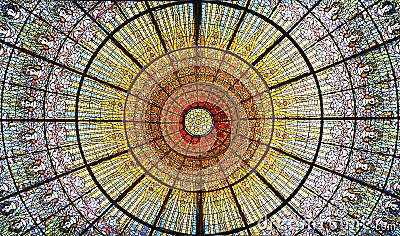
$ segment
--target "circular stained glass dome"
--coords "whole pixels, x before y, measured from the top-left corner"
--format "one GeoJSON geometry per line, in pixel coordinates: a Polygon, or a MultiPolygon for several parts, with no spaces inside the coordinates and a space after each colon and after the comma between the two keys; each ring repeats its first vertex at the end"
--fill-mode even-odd
{"type": "Polygon", "coordinates": [[[63,1],[14,0],[0,2],[1,143],[0,152],[0,235],[392,235],[400,235],[399,91],[400,59],[400,3],[396,0],[305,1],[255,0],[221,1],[63,1]]]}

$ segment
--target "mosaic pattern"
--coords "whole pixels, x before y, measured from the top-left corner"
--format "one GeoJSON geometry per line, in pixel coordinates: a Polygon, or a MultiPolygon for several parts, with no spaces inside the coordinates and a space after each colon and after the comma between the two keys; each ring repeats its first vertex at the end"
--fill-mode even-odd
{"type": "Polygon", "coordinates": [[[208,235],[400,235],[399,91],[400,59],[400,2],[396,0],[352,0],[342,1],[318,0],[158,1],[85,1],[13,0],[0,2],[0,75],[1,103],[0,188],[0,235],[173,235],[177,234],[208,235]],[[186,112],[195,107],[202,107],[210,111],[214,128],[204,136],[191,135],[183,124],[186,112]]]}
{"type": "Polygon", "coordinates": [[[198,107],[188,110],[187,112],[184,116],[183,123],[184,121],[184,127],[187,132],[192,136],[200,136],[198,137],[204,136],[208,134],[212,131],[214,125],[213,124],[213,118],[210,112],[205,108],[203,109],[199,107],[197,108],[198,107]]]}
{"type": "Polygon", "coordinates": [[[261,76],[253,66],[236,55],[229,52],[208,47],[191,47],[173,51],[157,58],[140,71],[130,86],[125,105],[124,118],[126,134],[131,155],[142,169],[156,181],[170,188],[193,192],[198,191],[215,191],[237,183],[252,173],[264,160],[268,152],[272,136],[274,119],[271,96],[261,76]],[[196,122],[194,115],[203,114],[205,120],[209,122],[204,130],[196,134],[191,133],[189,121],[196,122]],[[257,84],[265,85],[256,87],[257,84]]]}

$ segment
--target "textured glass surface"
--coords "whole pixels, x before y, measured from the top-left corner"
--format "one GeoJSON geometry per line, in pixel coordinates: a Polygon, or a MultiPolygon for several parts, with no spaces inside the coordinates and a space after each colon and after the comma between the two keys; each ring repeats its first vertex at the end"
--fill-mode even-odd
{"type": "Polygon", "coordinates": [[[207,235],[400,235],[400,156],[399,145],[400,7],[400,0],[248,0],[226,1],[87,1],[9,0],[0,2],[0,81],[1,96],[0,183],[0,235],[173,235],[178,234],[207,235]],[[194,110],[204,114],[202,119],[187,120],[194,110]]]}

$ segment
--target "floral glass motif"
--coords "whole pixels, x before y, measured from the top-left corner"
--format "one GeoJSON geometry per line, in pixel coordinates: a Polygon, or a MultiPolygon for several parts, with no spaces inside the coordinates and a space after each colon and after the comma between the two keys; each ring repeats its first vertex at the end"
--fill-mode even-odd
{"type": "Polygon", "coordinates": [[[203,136],[211,132],[211,131],[213,127],[213,118],[211,114],[208,110],[200,108],[192,108],[185,114],[184,119],[184,126],[186,131],[193,136],[203,136]]]}

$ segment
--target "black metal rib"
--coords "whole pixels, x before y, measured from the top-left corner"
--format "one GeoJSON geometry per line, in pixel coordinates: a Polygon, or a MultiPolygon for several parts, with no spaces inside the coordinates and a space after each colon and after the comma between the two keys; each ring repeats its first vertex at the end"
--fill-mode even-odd
{"type": "MultiPolygon", "coordinates": [[[[45,224],[45,222],[47,222],[52,218],[69,207],[74,205],[77,201],[79,201],[85,197],[95,189],[96,189],[96,186],[94,186],[86,192],[83,193],[78,197],[72,200],[67,204],[60,208],[55,212],[49,215],[45,218],[44,219],[40,219],[39,225],[45,224]]],[[[24,232],[20,235],[29,235],[27,234],[38,226],[34,225],[33,226],[29,228],[24,232]]]]}
{"type": "MultiPolygon", "coordinates": [[[[321,37],[313,43],[303,50],[306,51],[307,51],[312,48],[317,44],[325,39],[329,37],[334,38],[336,37],[331,35],[333,34],[332,33],[342,28],[343,26],[348,24],[359,17],[359,15],[364,13],[368,11],[368,8],[363,8],[365,9],[361,11],[356,14],[347,20],[340,24],[335,28],[333,30],[329,31],[328,31],[325,26],[325,30],[329,33],[321,37]]],[[[376,0],[378,1],[374,1],[373,4],[369,5],[371,8],[379,4],[382,0],[376,0]]],[[[318,21],[322,24],[323,24],[319,19],[318,21]]],[[[315,18],[315,14],[313,14],[314,16],[315,18]]]]}
{"type": "MultiPolygon", "coordinates": [[[[79,75],[83,76],[84,74],[81,72],[75,69],[55,61],[47,58],[29,50],[15,45],[5,41],[2,39],[0,39],[0,43],[13,48],[24,53],[39,59],[53,64],[57,66],[68,70],[79,75]]],[[[110,83],[108,81],[104,81],[96,77],[92,76],[86,74],[85,77],[89,78],[95,81],[113,88],[122,91],[126,93],[127,91],[126,89],[110,83]]]]}
{"type": "Polygon", "coordinates": [[[305,19],[312,11],[315,7],[319,5],[319,3],[323,0],[318,0],[313,6],[313,7],[308,10],[296,23],[292,25],[290,29],[286,32],[279,38],[270,46],[259,56],[252,62],[253,67],[254,66],[257,64],[281,42],[282,42],[282,40],[288,36],[293,29],[297,27],[297,25],[305,19]]]}
{"type": "MultiPolygon", "coordinates": [[[[140,70],[141,68],[142,70],[143,66],[126,48],[122,46],[120,42],[113,37],[115,36],[111,36],[111,41],[128,57],[133,63],[137,65],[140,70]]],[[[109,35],[110,33],[107,29],[91,15],[79,4],[76,2],[73,3],[88,17],[95,23],[96,23],[101,30],[105,33],[109,35]]]]}
{"type": "MultiPolygon", "coordinates": [[[[164,108],[159,105],[155,103],[151,102],[151,99],[143,98],[142,98],[136,94],[132,93],[129,93],[129,95],[131,95],[136,98],[146,103],[146,101],[149,105],[150,104],[155,107],[159,108],[161,110],[164,108]]],[[[168,112],[174,114],[178,116],[182,115],[169,110],[165,110],[168,112]]]]}
{"type": "MultiPolygon", "coordinates": [[[[64,119],[60,118],[45,118],[41,119],[35,118],[8,118],[6,119],[0,119],[0,122],[42,122],[46,123],[53,122],[57,122],[66,123],[75,122],[75,119],[73,118],[68,118],[64,119]]],[[[82,119],[84,120],[78,120],[78,122],[82,122],[99,123],[121,122],[123,121],[121,119],[117,119],[113,120],[114,119],[110,119],[100,120],[102,119],[92,120],[90,119],[86,120],[82,119]]],[[[132,121],[124,121],[127,122],[134,122],[132,121]]],[[[137,122],[140,123],[144,123],[142,122],[137,122]]],[[[150,123],[148,122],[143,122],[146,123],[150,123]]]]}
{"type": "MultiPolygon", "coordinates": [[[[353,102],[354,103],[353,110],[353,114],[356,114],[353,116],[357,116],[356,113],[355,106],[356,108],[356,101],[354,97],[353,102]]],[[[345,65],[345,68],[348,74],[350,75],[350,72],[347,65],[345,65]]],[[[350,81],[350,85],[352,92],[354,88],[352,81],[350,81]]],[[[355,139],[353,135],[353,137],[351,143],[352,148],[354,145],[354,143],[355,139]]],[[[356,129],[356,122],[353,123],[354,127],[354,133],[356,129]]],[[[324,26],[322,27],[328,32],[330,31],[324,26]]],[[[317,16],[317,21],[318,21],[323,25],[324,25],[318,18],[317,16]]],[[[341,52],[339,52],[339,53],[342,59],[343,57],[343,56],[341,52]]],[[[334,191],[335,193],[339,187],[337,187],[334,191]]],[[[315,17],[315,14],[312,12],[311,14],[315,17]]],[[[322,140],[319,140],[319,143],[322,143],[322,140]]],[[[336,47],[338,47],[337,43],[335,42],[336,47]]],[[[317,217],[322,213],[318,213],[317,217]]],[[[349,162],[348,161],[346,166],[348,166],[349,162]]],[[[342,180],[343,179],[340,179],[340,183],[342,180]]],[[[330,197],[332,198],[334,194],[330,197]]],[[[307,48],[306,50],[303,51],[307,51],[307,48]]],[[[326,207],[327,205],[323,206],[326,207]]],[[[323,101],[321,100],[320,100],[321,102],[323,101]]],[[[320,110],[323,111],[323,109],[320,110]]],[[[323,114],[320,115],[323,116],[323,114]]],[[[333,39],[332,36],[331,38],[333,39]]],[[[300,4],[302,4],[301,2],[300,4]]],[[[330,35],[329,33],[328,35],[330,35]]]]}
{"type": "MultiPolygon", "coordinates": [[[[289,203],[286,205],[297,215],[306,223],[308,223],[308,221],[306,221],[306,220],[303,215],[302,215],[289,203]]],[[[323,235],[315,226],[311,224],[311,227],[318,235],[323,236],[323,235]]],[[[301,233],[300,231],[298,234],[295,235],[297,235],[301,233]]]]}
{"type": "MultiPolygon", "coordinates": [[[[329,205],[336,207],[334,208],[338,208],[340,207],[336,204],[332,202],[332,200],[326,198],[321,195],[316,193],[315,190],[313,190],[306,186],[302,186],[310,192],[312,193],[326,202],[326,207],[329,203],[329,205]]],[[[353,219],[357,219],[358,218],[354,215],[349,213],[346,213],[346,215],[353,219]]],[[[318,215],[321,215],[319,214],[314,218],[318,218],[318,215]]],[[[372,231],[375,233],[376,233],[376,231],[372,231]]],[[[301,234],[299,233],[297,234],[295,235],[297,235],[301,234]]]]}
{"type": "MultiPolygon", "coordinates": [[[[37,149],[37,150],[24,153],[19,153],[15,155],[18,157],[20,157],[25,156],[31,154],[35,154],[49,151],[54,150],[63,149],[76,146],[76,144],[70,144],[68,145],[61,146],[51,147],[53,148],[37,149]]],[[[14,158],[12,157],[5,157],[8,158],[14,158]]]]}
{"type": "Polygon", "coordinates": [[[139,69],[142,69],[143,67],[143,65],[129,52],[126,48],[122,46],[120,42],[118,41],[113,37],[112,36],[111,41],[127,56],[128,56],[129,59],[138,66],[139,69]]]}
{"type": "Polygon", "coordinates": [[[102,84],[106,85],[110,87],[121,91],[125,93],[127,93],[127,89],[121,87],[117,85],[111,83],[107,81],[102,80],[96,77],[88,75],[87,73],[86,76],[86,77],[91,79],[102,84]]]}
{"type": "Polygon", "coordinates": [[[37,87],[30,85],[25,85],[17,83],[13,81],[9,81],[11,82],[3,82],[6,84],[10,85],[14,87],[17,87],[31,90],[32,91],[36,91],[45,92],[49,94],[53,94],[61,96],[70,97],[77,97],[73,94],[63,93],[64,92],[50,91],[46,90],[46,88],[37,87]]]}
{"type": "MultiPolygon", "coordinates": [[[[47,89],[49,85],[49,80],[45,84],[44,90],[43,97],[46,97],[46,94],[50,93],[54,93],[47,90],[47,89]]],[[[59,48],[56,52],[56,56],[54,57],[55,59],[59,55],[63,45],[65,45],[66,41],[64,39],[59,48]]],[[[64,187],[63,188],[62,181],[58,179],[54,181],[54,182],[58,181],[61,185],[61,187],[62,191],[66,194],[67,192],[64,187]]],[[[50,159],[50,166],[55,170],[54,174],[57,175],[57,171],[56,171],[53,163],[50,159]]],[[[44,139],[47,140],[46,125],[44,128],[44,139]]],[[[78,25],[78,23],[83,19],[81,18],[80,20],[76,21],[72,28],[73,28],[78,25]]],[[[62,33],[62,34],[67,36],[65,37],[71,39],[70,36],[70,32],[67,34],[62,33]]],[[[54,62],[50,68],[50,72],[54,71],[54,62]]],[[[49,147],[47,147],[47,155],[50,155],[49,147]]],[[[46,76],[46,80],[48,80],[50,75],[52,73],[50,73],[46,76]]],[[[67,199],[72,202],[72,199],[67,195],[67,199]]],[[[78,214],[83,217],[82,213],[78,211],[78,214]]],[[[44,103],[42,107],[45,110],[46,107],[44,103]]],[[[82,47],[87,50],[86,45],[82,47]]],[[[23,204],[26,208],[26,205],[24,201],[23,204]]],[[[74,42],[78,42],[76,40],[72,39],[74,42]]],[[[39,228],[40,232],[41,231],[43,229],[39,228]]],[[[56,93],[54,94],[59,94],[60,96],[60,93],[56,93]]],[[[31,215],[29,211],[28,210],[29,215],[31,215]]],[[[67,94],[66,96],[71,96],[67,94]]],[[[48,25],[51,27],[53,26],[48,25]]],[[[41,18],[40,15],[39,18],[41,18]]],[[[33,87],[29,88],[32,89],[32,88],[33,87]]],[[[101,235],[103,235],[102,232],[101,235]]]]}
{"type": "Polygon", "coordinates": [[[116,7],[117,7],[119,11],[119,13],[120,11],[126,21],[128,19],[124,11],[118,3],[118,1],[114,0],[113,2],[116,7]]]}
{"type": "MultiPolygon", "coordinates": [[[[159,39],[163,47],[165,53],[166,52],[168,51],[167,48],[165,41],[162,36],[160,28],[155,18],[153,11],[149,11],[149,16],[150,14],[151,21],[155,29],[159,39]]],[[[148,11],[150,8],[149,2],[145,1],[145,4],[148,11]]]]}
{"type": "Polygon", "coordinates": [[[270,189],[282,202],[286,202],[286,200],[280,192],[272,186],[272,184],[267,181],[259,172],[255,172],[255,175],[270,189]]]}
{"type": "MultiPolygon", "coordinates": [[[[87,48],[87,47],[77,40],[71,37],[71,32],[65,33],[67,32],[62,31],[56,27],[40,15],[41,14],[35,13],[35,8],[34,8],[31,10],[22,4],[18,3],[18,6],[25,10],[25,11],[29,13],[29,15],[37,17],[39,19],[44,22],[50,27],[58,32],[64,36],[68,39],[74,42],[89,52],[91,51],[91,50],[87,48]]],[[[76,24],[74,27],[71,28],[75,28],[76,24]]],[[[61,49],[60,47],[59,50],[61,49]]],[[[79,22],[78,20],[77,22],[79,22]]],[[[65,41],[64,42],[65,44],[65,41]]]]}
{"type": "Polygon", "coordinates": [[[369,83],[361,84],[363,85],[353,86],[352,88],[348,88],[337,90],[333,90],[329,92],[326,92],[321,95],[325,96],[328,96],[334,94],[336,94],[344,92],[351,91],[352,92],[357,90],[369,88],[370,86],[374,86],[383,85],[387,84],[390,80],[386,78],[382,78],[385,80],[381,80],[377,82],[369,83]]]}
{"type": "MultiPolygon", "coordinates": [[[[393,38],[382,42],[383,43],[377,44],[360,52],[336,62],[324,67],[317,70],[315,70],[315,74],[322,72],[335,66],[342,63],[355,58],[369,52],[379,49],[379,48],[388,44],[396,41],[400,39],[400,35],[397,36],[393,38]]],[[[270,90],[275,89],[276,89],[283,86],[297,81],[308,76],[313,75],[313,73],[309,72],[308,72],[301,75],[269,87],[270,90]]]]}
{"type": "Polygon", "coordinates": [[[132,219],[130,218],[128,222],[125,224],[123,228],[118,235],[121,236],[126,235],[124,234],[126,229],[130,226],[131,226],[132,219]]]}
{"type": "MultiPolygon", "coordinates": [[[[144,15],[149,13],[150,10],[154,10],[155,8],[141,12],[133,16],[118,26],[109,34],[105,38],[100,44],[91,57],[88,62],[85,68],[78,87],[77,93],[76,104],[78,104],[79,102],[80,92],[82,89],[84,78],[94,60],[100,51],[103,46],[110,40],[113,35],[134,20],[144,15]]],[[[81,140],[79,133],[79,127],[76,121],[77,144],[78,142],[79,149],[81,153],[83,161],[88,172],[91,177],[98,188],[104,195],[105,197],[111,201],[113,201],[112,199],[106,191],[98,181],[91,168],[88,164],[86,157],[85,157],[81,140]]],[[[137,217],[123,207],[116,203],[115,207],[132,219],[150,228],[154,227],[154,226],[143,220],[137,217]]],[[[162,9],[184,3],[183,2],[170,2],[158,7],[156,7],[162,9]]],[[[181,234],[178,232],[159,227],[156,227],[156,230],[166,233],[171,234],[181,234]]],[[[76,105],[75,107],[76,115],[79,111],[79,107],[76,105]]],[[[78,122],[78,119],[77,115],[75,117],[78,122]]]]}
{"type": "MultiPolygon", "coordinates": [[[[388,49],[387,45],[385,45],[384,48],[385,52],[389,59],[389,64],[395,81],[394,85],[397,96],[396,102],[397,104],[397,113],[399,116],[399,103],[398,94],[399,90],[398,89],[398,85],[395,71],[391,56],[388,49]]],[[[395,159],[393,158],[391,161],[383,186],[387,186],[390,176],[391,178],[391,173],[393,169],[395,159]]],[[[398,150],[399,133],[400,129],[399,123],[397,122],[397,133],[395,142],[394,147],[394,153],[396,154],[398,150]]],[[[371,217],[381,201],[383,196],[382,197],[383,193],[379,195],[378,200],[372,208],[370,213],[367,218],[368,219],[371,217]]],[[[384,38],[381,31],[371,15],[370,11],[366,11],[371,20],[374,26],[377,30],[380,37],[384,38]]],[[[361,226],[358,231],[357,229],[356,236],[362,230],[363,226],[361,226]]],[[[363,2],[361,1],[357,1],[365,8],[367,8],[363,2]]]]}
{"type": "Polygon", "coordinates": [[[239,203],[236,195],[232,186],[229,186],[230,191],[233,199],[237,208],[242,221],[244,224],[247,231],[248,235],[251,235],[251,233],[249,229],[249,225],[246,216],[245,216],[240,204],[239,203]]]}
{"type": "Polygon", "coordinates": [[[96,224],[110,209],[115,205],[111,204],[97,217],[97,218],[87,225],[85,229],[80,232],[79,235],[82,236],[86,234],[88,230],[92,228],[93,226],[94,228],[94,224],[96,224]]]}
{"type": "Polygon", "coordinates": [[[45,118],[41,119],[35,118],[8,118],[4,119],[0,119],[0,122],[46,122],[44,123],[51,122],[63,122],[67,123],[71,122],[75,122],[75,119],[73,118],[69,119],[51,118],[47,119],[45,118]]]}
{"type": "Polygon", "coordinates": [[[124,192],[117,198],[117,200],[116,198],[114,202],[116,203],[120,201],[135,187],[142,181],[145,176],[144,174],[140,175],[124,192]]]}
{"type": "MultiPolygon", "coordinates": [[[[16,196],[20,193],[22,193],[38,187],[53,181],[68,175],[87,167],[84,165],[67,171],[61,174],[55,176],[51,178],[46,179],[43,181],[29,186],[25,188],[8,195],[4,197],[0,198],[0,202],[1,202],[11,197],[15,197],[16,196]]],[[[107,161],[127,153],[129,151],[127,150],[122,151],[122,152],[105,157],[102,158],[90,163],[87,164],[90,166],[94,166],[99,164],[105,161],[107,161]]]]}
{"type": "Polygon", "coordinates": [[[349,149],[361,152],[374,154],[379,155],[392,157],[397,158],[399,158],[400,156],[396,156],[393,152],[393,154],[390,154],[374,150],[370,150],[358,148],[356,148],[349,146],[339,144],[335,143],[325,142],[323,140],[322,144],[328,145],[332,146],[337,147],[348,149],[349,149]]]}
{"type": "Polygon", "coordinates": [[[198,192],[196,196],[196,204],[198,213],[196,215],[196,235],[204,235],[204,220],[203,205],[202,192],[198,192]]]}
{"type": "MultiPolygon", "coordinates": [[[[4,164],[4,167],[7,166],[10,173],[8,177],[16,188],[17,192],[19,192],[19,187],[17,186],[17,182],[15,178],[15,176],[11,170],[11,163],[8,157],[10,157],[9,156],[6,150],[6,143],[4,137],[4,126],[0,124],[0,128],[2,137],[1,143],[3,147],[1,151],[3,152],[5,157],[7,157],[4,164]]],[[[4,59],[4,62],[7,61],[7,66],[2,65],[2,66],[5,70],[4,71],[3,79],[1,83],[4,85],[12,59],[12,55],[13,56],[15,52],[15,48],[13,48],[10,53],[8,59],[4,59]]],[[[34,219],[34,217],[28,207],[21,194],[17,194],[21,202],[22,203],[20,208],[25,209],[27,210],[27,214],[30,218],[34,219]]],[[[1,118],[6,112],[3,111],[4,93],[5,86],[1,86],[0,105],[1,109],[0,114],[1,118]]],[[[45,234],[44,233],[43,229],[39,227],[35,219],[34,223],[35,227],[38,227],[38,231],[43,234],[45,234]]],[[[28,22],[28,18],[26,18],[21,25],[21,28],[24,29],[28,22]]],[[[17,33],[16,37],[17,39],[20,37],[22,30],[17,33]]],[[[37,3],[33,5],[35,9],[39,4],[39,1],[37,3]]]]}
{"type": "Polygon", "coordinates": [[[80,234],[80,235],[84,235],[88,230],[102,218],[113,206],[124,198],[125,198],[128,193],[136,186],[140,183],[145,176],[146,175],[142,175],[137,179],[136,179],[134,183],[133,183],[120,195],[114,200],[113,201],[108,208],[104,210],[100,216],[99,216],[86,227],[80,234]]]}
{"type": "MultiPolygon", "coordinates": [[[[226,49],[230,49],[233,42],[237,34],[237,33],[243,22],[247,13],[246,11],[243,11],[241,16],[234,29],[234,31],[231,37],[231,38],[228,43],[226,49]]],[[[247,0],[247,2],[245,8],[249,8],[248,7],[250,4],[250,0],[247,0]]]]}
{"type": "MultiPolygon", "coordinates": [[[[304,220],[305,220],[303,216],[299,213],[298,213],[296,209],[290,205],[290,204],[277,189],[274,188],[271,183],[268,182],[259,172],[255,172],[256,176],[260,179],[261,179],[264,184],[279,198],[282,202],[285,202],[285,206],[286,205],[295,213],[301,218],[304,220]]],[[[323,235],[317,230],[316,230],[319,235],[323,235]]]]}
{"type": "MultiPolygon", "coordinates": [[[[318,117],[285,117],[279,118],[281,117],[275,117],[275,119],[280,120],[322,120],[320,119],[329,120],[335,120],[346,121],[348,120],[352,121],[369,120],[388,120],[399,119],[399,117],[397,116],[395,117],[391,116],[373,117],[354,117],[348,116],[350,117],[322,117],[324,118],[318,117]]],[[[255,118],[255,120],[272,119],[270,118],[255,118]]]]}
{"type": "Polygon", "coordinates": [[[283,35],[275,41],[274,42],[274,43],[270,46],[259,56],[251,63],[253,66],[257,65],[264,57],[268,55],[268,53],[269,53],[280,43],[281,43],[286,36],[284,35],[283,35]]]}
{"type": "MultiPolygon", "coordinates": [[[[113,34],[123,27],[128,23],[137,18],[143,15],[148,13],[148,11],[144,11],[135,16],[131,18],[127,21],[119,26],[109,35],[105,39],[100,45],[99,48],[101,48],[107,41],[111,39],[111,35],[113,34]]],[[[149,224],[134,216],[128,212],[122,207],[117,204],[116,207],[132,218],[140,223],[145,225],[149,227],[155,227],[149,224]]],[[[98,182],[95,177],[90,167],[87,167],[88,171],[101,191],[104,193],[107,198],[109,198],[109,196],[98,182]]],[[[265,20],[270,23],[276,27],[282,32],[283,29],[265,17],[258,13],[250,10],[246,10],[265,20]]],[[[157,7],[157,9],[162,9],[171,6],[180,4],[183,2],[171,2],[161,6],[157,7]]],[[[227,2],[223,2],[211,1],[220,5],[231,6],[237,10],[238,6],[227,2]]],[[[221,234],[226,234],[239,232],[245,229],[244,227],[238,227],[240,228],[233,229],[226,232],[222,232],[221,234]]],[[[157,230],[167,233],[179,233],[164,228],[156,227],[157,230]]],[[[94,56],[95,57],[99,50],[96,51],[88,63],[87,68],[85,68],[85,73],[87,73],[88,68],[93,61],[94,56]]],[[[77,133],[79,148],[82,152],[82,145],[80,141],[79,134],[78,130],[77,133]]],[[[295,45],[299,50],[299,47],[293,39],[289,38],[295,45]]],[[[78,88],[80,92],[83,81],[82,83],[82,79],[78,88]]],[[[306,61],[307,64],[312,71],[311,64],[306,61]]],[[[271,215],[275,214],[279,209],[275,209],[271,215]]],[[[84,162],[87,166],[87,161],[83,155],[84,162]]],[[[303,52],[299,52],[304,56],[305,56],[303,52]]],[[[250,227],[255,225],[253,222],[250,227]]],[[[79,100],[79,95],[76,99],[79,100]]]]}
{"type": "MultiPolygon", "coordinates": [[[[170,198],[171,192],[172,194],[172,189],[169,189],[166,195],[159,211],[154,221],[153,225],[155,226],[161,217],[161,216],[165,209],[168,201],[170,198]]],[[[154,227],[152,228],[151,229],[149,236],[153,235],[154,231],[154,227]]]]}
{"type": "Polygon", "coordinates": [[[195,34],[195,41],[196,45],[198,45],[200,30],[201,23],[202,17],[202,1],[197,1],[199,0],[195,1],[194,0],[193,7],[194,11],[194,16],[195,34]]]}
{"type": "Polygon", "coordinates": [[[308,165],[313,166],[320,169],[338,176],[357,183],[366,187],[380,192],[384,194],[400,200],[400,196],[394,194],[386,190],[382,189],[379,188],[373,185],[367,183],[359,179],[351,177],[328,168],[315,163],[314,164],[297,156],[284,151],[282,149],[274,147],[270,147],[276,151],[286,155],[298,161],[308,165]]]}
{"type": "Polygon", "coordinates": [[[268,18],[272,18],[271,17],[274,13],[280,4],[281,4],[282,0],[278,0],[278,1],[271,11],[268,15],[268,18]]]}

